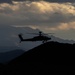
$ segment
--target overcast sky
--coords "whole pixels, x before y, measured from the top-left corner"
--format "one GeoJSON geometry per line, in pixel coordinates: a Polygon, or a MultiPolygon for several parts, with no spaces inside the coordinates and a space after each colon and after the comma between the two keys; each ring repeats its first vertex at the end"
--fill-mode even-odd
{"type": "Polygon", "coordinates": [[[75,33],[74,35],[75,31],[75,5],[74,0],[35,0],[37,1],[31,0],[32,1],[18,0],[13,1],[11,0],[0,0],[0,27],[4,25],[5,26],[28,26],[33,28],[37,28],[45,32],[55,32],[57,36],[68,39],[74,39],[75,41],[75,33]]]}
{"type": "Polygon", "coordinates": [[[42,1],[55,2],[75,2],[75,0],[0,0],[0,3],[6,3],[4,2],[8,3],[12,3],[12,1],[42,1]]]}

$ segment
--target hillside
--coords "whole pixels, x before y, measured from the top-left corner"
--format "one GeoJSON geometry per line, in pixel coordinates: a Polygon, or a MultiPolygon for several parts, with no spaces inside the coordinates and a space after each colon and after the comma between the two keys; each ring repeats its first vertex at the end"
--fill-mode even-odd
{"type": "Polygon", "coordinates": [[[26,52],[22,55],[13,60],[7,64],[7,68],[6,66],[5,68],[2,73],[3,73],[3,75],[5,74],[10,75],[16,74],[17,75],[19,74],[24,75],[24,74],[27,75],[67,75],[67,74],[71,75],[75,75],[75,69],[74,62],[75,64],[74,60],[75,56],[74,54],[75,46],[74,44],[69,44],[65,43],[67,44],[55,42],[49,42],[44,44],[43,44],[37,47],[36,47],[33,49],[26,52]]]}
{"type": "Polygon", "coordinates": [[[26,53],[19,57],[13,60],[11,63],[17,63],[18,64],[19,63],[26,62],[30,61],[28,62],[46,62],[44,61],[49,62],[50,61],[50,62],[54,61],[52,62],[59,60],[57,61],[61,60],[61,63],[65,61],[62,60],[66,60],[66,61],[71,58],[72,60],[74,57],[73,53],[74,55],[75,45],[74,44],[70,44],[66,43],[67,44],[55,42],[49,42],[47,43],[46,43],[34,48],[34,49],[27,51],[26,53]],[[49,60],[53,60],[51,61],[49,60]]]}
{"type": "Polygon", "coordinates": [[[0,63],[4,63],[8,62],[17,57],[23,54],[25,51],[21,50],[13,50],[11,51],[5,52],[1,52],[0,55],[0,63]]]}

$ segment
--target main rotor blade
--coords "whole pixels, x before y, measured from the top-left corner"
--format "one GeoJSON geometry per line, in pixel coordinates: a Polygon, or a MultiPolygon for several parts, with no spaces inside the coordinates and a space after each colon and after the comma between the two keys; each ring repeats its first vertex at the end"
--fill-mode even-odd
{"type": "Polygon", "coordinates": [[[54,34],[56,33],[42,33],[43,35],[54,34]]]}
{"type": "Polygon", "coordinates": [[[56,34],[54,33],[46,33],[49,34],[56,34]]]}
{"type": "Polygon", "coordinates": [[[21,32],[19,35],[23,35],[21,32]]]}
{"type": "Polygon", "coordinates": [[[39,35],[39,33],[25,33],[28,34],[39,35]]]}
{"type": "MultiPolygon", "coordinates": [[[[41,34],[43,35],[54,34],[56,33],[45,33],[41,32],[41,34]]],[[[39,35],[40,33],[40,32],[38,33],[25,33],[28,34],[39,35]]]]}

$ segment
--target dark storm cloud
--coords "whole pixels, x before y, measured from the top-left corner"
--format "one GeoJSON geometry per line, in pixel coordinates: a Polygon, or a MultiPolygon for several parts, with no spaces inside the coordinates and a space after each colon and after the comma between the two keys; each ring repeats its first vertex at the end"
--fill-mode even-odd
{"type": "Polygon", "coordinates": [[[0,3],[12,3],[12,0],[0,0],[0,3]]]}
{"type": "Polygon", "coordinates": [[[19,2],[26,1],[42,1],[40,0],[0,0],[0,3],[12,3],[12,1],[19,1],[17,2],[21,1],[19,2]]]}
{"type": "Polygon", "coordinates": [[[75,0],[45,0],[43,1],[54,2],[75,2],[75,0]]]}
{"type": "Polygon", "coordinates": [[[75,2],[75,0],[13,0],[16,1],[43,1],[54,2],[75,2]]]}
{"type": "Polygon", "coordinates": [[[55,2],[75,2],[75,0],[0,0],[0,3],[12,3],[12,1],[42,1],[55,2]]]}
{"type": "Polygon", "coordinates": [[[43,1],[54,2],[75,2],[75,0],[13,0],[16,1],[43,1]]]}

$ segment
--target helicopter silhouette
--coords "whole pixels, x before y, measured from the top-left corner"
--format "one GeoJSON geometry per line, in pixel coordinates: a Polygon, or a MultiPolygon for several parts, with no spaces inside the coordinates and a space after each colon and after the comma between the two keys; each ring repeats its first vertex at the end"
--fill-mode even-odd
{"type": "Polygon", "coordinates": [[[28,33],[31,34],[39,35],[32,38],[27,39],[23,39],[23,38],[22,34],[18,34],[18,35],[20,39],[20,43],[24,41],[33,41],[31,42],[38,41],[42,41],[42,43],[44,43],[48,41],[49,40],[51,40],[51,38],[47,36],[45,36],[49,34],[44,34],[40,31],[39,30],[39,34],[33,33],[28,33]]]}

